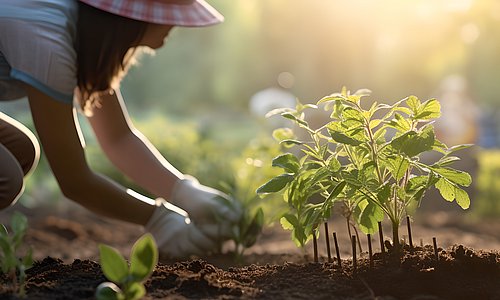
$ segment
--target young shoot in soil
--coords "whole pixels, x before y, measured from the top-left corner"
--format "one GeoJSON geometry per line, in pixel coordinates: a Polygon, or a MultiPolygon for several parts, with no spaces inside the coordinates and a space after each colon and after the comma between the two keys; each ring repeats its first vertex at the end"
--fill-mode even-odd
{"type": "Polygon", "coordinates": [[[254,245],[260,235],[265,224],[269,223],[275,214],[280,210],[279,206],[282,206],[282,202],[278,195],[267,195],[267,197],[262,197],[255,193],[256,188],[263,182],[267,181],[278,174],[277,170],[267,167],[266,161],[271,161],[274,157],[280,153],[279,147],[269,136],[251,141],[242,152],[240,156],[234,159],[231,163],[231,167],[234,171],[231,180],[227,180],[220,182],[220,189],[235,199],[234,203],[238,203],[240,212],[242,212],[240,221],[233,227],[233,233],[231,238],[235,245],[234,252],[234,257],[237,262],[241,262],[245,250],[254,245]]]}
{"type": "Polygon", "coordinates": [[[141,299],[146,293],[143,282],[151,275],[158,261],[158,251],[153,237],[149,234],[145,234],[138,240],[134,244],[131,252],[130,263],[130,267],[122,255],[115,249],[106,245],[99,245],[100,255],[100,262],[103,273],[110,282],[103,282],[97,287],[95,295],[97,300],[134,300],[141,299]]]}
{"type": "Polygon", "coordinates": [[[7,229],[4,225],[0,224],[0,266],[2,272],[12,279],[12,282],[17,291],[17,293],[21,298],[25,298],[25,282],[26,276],[25,271],[31,267],[33,263],[32,256],[32,250],[30,247],[23,256],[19,253],[22,246],[24,237],[28,228],[28,222],[26,216],[18,212],[13,213],[10,226],[13,233],[9,233],[7,229]]]}
{"type": "Polygon", "coordinates": [[[282,168],[285,172],[258,188],[257,193],[274,193],[283,191],[290,209],[282,218],[283,227],[292,230],[292,236],[298,245],[303,246],[319,222],[327,218],[334,203],[341,202],[352,211],[352,215],[363,232],[372,234],[376,232],[378,223],[387,217],[392,223],[394,249],[399,249],[399,226],[404,217],[411,214],[420,204],[425,192],[432,187],[437,188],[445,200],[454,201],[465,210],[471,205],[468,195],[462,188],[471,185],[471,177],[468,173],[451,168],[451,164],[460,159],[452,154],[470,145],[446,146],[435,137],[433,121],[440,117],[440,104],[435,98],[422,102],[415,96],[410,96],[391,105],[374,102],[369,105],[361,99],[370,93],[366,90],[360,90],[353,94],[343,88],[341,92],[323,98],[315,105],[298,103],[295,109],[275,110],[269,114],[280,114],[308,133],[309,139],[298,140],[294,138],[280,140],[282,144],[292,145],[301,149],[299,154],[285,153],[275,158],[272,165],[282,168]],[[320,106],[330,113],[329,119],[319,128],[311,128],[306,120],[305,109],[318,110],[320,106]],[[429,150],[442,154],[436,162],[425,163],[420,156],[429,150]],[[321,201],[311,201],[319,194],[321,201]]]}

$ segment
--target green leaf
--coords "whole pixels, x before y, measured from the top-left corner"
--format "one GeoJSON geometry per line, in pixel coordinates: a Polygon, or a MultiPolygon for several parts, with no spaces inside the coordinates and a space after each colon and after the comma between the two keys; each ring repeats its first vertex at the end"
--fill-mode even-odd
{"type": "Polygon", "coordinates": [[[273,193],[281,191],[287,184],[293,180],[294,176],[293,174],[284,173],[273,178],[266,183],[259,187],[256,191],[258,194],[267,193],[273,193]]]}
{"type": "Polygon", "coordinates": [[[414,115],[414,119],[419,120],[429,120],[439,118],[441,115],[440,109],[441,109],[440,103],[435,99],[430,99],[423,103],[418,107],[418,113],[414,115]]]}
{"type": "Polygon", "coordinates": [[[300,164],[298,158],[294,155],[290,153],[286,153],[281,155],[280,155],[273,159],[272,164],[272,166],[277,167],[283,168],[286,172],[293,173],[297,173],[300,167],[300,164]]]}
{"type": "Polygon", "coordinates": [[[361,187],[363,184],[363,183],[359,181],[358,176],[359,178],[359,171],[357,170],[352,170],[348,171],[340,172],[342,173],[342,177],[349,185],[357,187],[361,187]]]}
{"type": "Polygon", "coordinates": [[[388,164],[389,170],[393,176],[397,181],[401,180],[404,176],[410,165],[410,164],[406,158],[400,156],[396,156],[395,158],[388,159],[388,164]]]}
{"type": "Polygon", "coordinates": [[[379,202],[383,205],[384,205],[384,203],[388,202],[389,199],[391,195],[391,185],[389,184],[384,184],[377,192],[377,198],[379,202]]]}
{"type": "Polygon", "coordinates": [[[472,147],[473,146],[475,146],[472,144],[459,144],[461,145],[456,145],[451,147],[446,150],[448,155],[455,152],[472,147]]]}
{"type": "Polygon", "coordinates": [[[96,290],[95,296],[96,300],[125,300],[121,289],[115,284],[111,282],[104,282],[100,284],[99,284],[96,290]]]}
{"type": "Polygon", "coordinates": [[[145,234],[138,240],[134,243],[131,254],[130,274],[134,279],[136,281],[142,281],[146,279],[153,271],[158,261],[158,252],[156,244],[154,239],[151,234],[145,234]]]}
{"type": "Polygon", "coordinates": [[[33,249],[31,248],[30,247],[27,251],[26,255],[22,258],[22,265],[27,269],[31,268],[33,265],[33,257],[32,252],[33,254],[33,249]]]}
{"type": "Polygon", "coordinates": [[[126,300],[138,300],[142,298],[146,293],[146,290],[143,284],[138,282],[132,282],[134,283],[130,284],[124,293],[126,298],[126,300]]]}
{"type": "Polygon", "coordinates": [[[291,108],[277,108],[270,111],[265,114],[265,118],[269,118],[275,115],[282,115],[284,113],[291,113],[295,112],[295,110],[291,108]]]}
{"type": "Polygon", "coordinates": [[[298,221],[295,221],[296,219],[296,217],[292,215],[287,214],[280,218],[280,224],[281,224],[283,229],[288,230],[293,230],[294,226],[295,227],[292,223],[293,222],[298,223],[298,221]],[[292,221],[292,222],[289,221],[290,217],[292,221]],[[295,220],[294,219],[292,218],[295,218],[295,220]]]}
{"type": "Polygon", "coordinates": [[[391,141],[391,146],[395,149],[411,157],[417,156],[419,154],[431,150],[434,144],[435,137],[433,129],[430,125],[423,130],[419,133],[412,131],[406,133],[396,138],[391,141]]]}
{"type": "Polygon", "coordinates": [[[332,201],[340,194],[347,184],[345,181],[342,181],[338,183],[329,195],[327,199],[326,198],[326,202],[332,201]]]}
{"type": "MultiPolygon", "coordinates": [[[[0,248],[2,251],[4,256],[6,256],[10,255],[13,250],[11,247],[12,242],[8,236],[0,236],[0,248]]],[[[1,260],[0,263],[2,263],[1,260]]]]}
{"type": "Polygon", "coordinates": [[[27,217],[19,212],[15,211],[13,215],[11,221],[12,229],[14,233],[22,233],[23,236],[28,227],[28,222],[27,217]]]}
{"type": "Polygon", "coordinates": [[[382,120],[380,119],[374,119],[369,122],[369,127],[373,129],[374,128],[378,126],[382,123],[382,120]]]}
{"type": "Polygon", "coordinates": [[[331,172],[336,172],[340,170],[341,166],[341,165],[338,159],[332,155],[327,160],[327,164],[331,172]]]}
{"type": "Polygon", "coordinates": [[[406,98],[406,102],[407,106],[411,109],[414,115],[417,114],[418,114],[418,110],[421,105],[421,103],[417,96],[412,95],[406,98]]]}
{"type": "Polygon", "coordinates": [[[440,178],[435,185],[436,189],[437,188],[444,199],[451,202],[455,199],[456,196],[455,191],[455,186],[451,184],[446,180],[444,178],[440,178]]]}
{"type": "Polygon", "coordinates": [[[361,211],[358,218],[358,223],[362,231],[366,234],[372,234],[376,232],[378,228],[378,222],[384,220],[384,214],[382,209],[371,201],[363,200],[359,202],[358,207],[361,211]]]}
{"type": "Polygon", "coordinates": [[[277,141],[280,141],[288,139],[293,139],[295,136],[292,129],[288,128],[277,128],[279,129],[275,129],[272,134],[273,138],[277,141]]]}
{"type": "Polygon", "coordinates": [[[128,275],[128,267],[127,263],[121,254],[115,249],[109,246],[105,245],[99,245],[101,269],[108,280],[119,284],[125,281],[128,275]]]}
{"type": "Polygon", "coordinates": [[[307,127],[309,127],[307,122],[306,121],[301,119],[293,114],[288,112],[281,114],[283,117],[291,120],[297,123],[300,126],[309,128],[307,127]]]}
{"type": "Polygon", "coordinates": [[[258,235],[261,233],[264,223],[264,214],[263,210],[260,206],[259,208],[256,212],[244,234],[242,245],[247,248],[250,247],[256,243],[258,235]]]}
{"type": "Polygon", "coordinates": [[[455,156],[445,156],[443,157],[432,166],[443,167],[444,167],[449,165],[455,162],[460,160],[460,158],[455,156]]]}
{"type": "Polygon", "coordinates": [[[352,138],[348,136],[341,132],[337,131],[329,130],[330,135],[334,141],[339,142],[337,143],[345,144],[349,145],[356,146],[360,145],[362,142],[352,138]]]}
{"type": "Polygon", "coordinates": [[[462,186],[469,186],[472,182],[472,177],[468,173],[450,168],[444,167],[430,167],[431,170],[445,178],[451,182],[462,186]]]}
{"type": "Polygon", "coordinates": [[[291,214],[285,214],[280,220],[280,222],[283,228],[287,230],[292,230],[292,239],[297,246],[300,247],[304,246],[305,242],[306,242],[307,238],[304,232],[304,228],[301,225],[297,217],[291,214]]]}
{"type": "Polygon", "coordinates": [[[456,201],[459,206],[463,209],[468,209],[470,206],[470,200],[469,196],[466,191],[463,190],[457,187],[455,191],[456,195],[456,201]]]}
{"type": "Polygon", "coordinates": [[[389,122],[388,124],[392,127],[401,132],[405,132],[410,130],[411,128],[411,123],[405,118],[401,115],[397,113],[394,114],[394,119],[389,122]]]}
{"type": "Polygon", "coordinates": [[[280,144],[284,144],[286,146],[300,145],[304,144],[304,143],[298,140],[290,139],[287,139],[280,141],[280,144]]]}
{"type": "Polygon", "coordinates": [[[6,227],[2,224],[0,224],[0,236],[6,236],[4,237],[8,236],[8,231],[6,227]]]}

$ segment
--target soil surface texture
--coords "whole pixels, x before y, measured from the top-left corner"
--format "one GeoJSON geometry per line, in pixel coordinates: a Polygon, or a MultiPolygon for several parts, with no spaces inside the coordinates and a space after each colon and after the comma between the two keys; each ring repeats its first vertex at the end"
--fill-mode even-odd
{"type": "MultiPolygon", "coordinates": [[[[338,231],[341,262],[337,260],[333,241],[331,247],[332,257],[329,261],[324,238],[320,237],[318,244],[318,262],[314,262],[311,244],[303,250],[296,248],[286,232],[278,225],[266,228],[255,246],[247,250],[242,260],[237,262],[231,254],[199,258],[177,262],[161,260],[151,277],[145,284],[147,291],[146,299],[414,299],[500,299],[500,254],[495,250],[500,248],[499,234],[500,222],[485,222],[471,221],[454,212],[440,212],[417,217],[412,222],[413,247],[407,246],[399,253],[386,248],[382,254],[378,237],[372,237],[373,260],[369,259],[366,235],[361,238],[362,253],[357,253],[354,265],[351,243],[346,232],[345,220],[338,218],[329,223],[330,232],[338,231]],[[433,248],[432,237],[437,239],[438,248],[433,248]]],[[[15,207],[0,212],[0,222],[6,225],[13,210],[19,210],[29,217],[30,227],[26,239],[26,245],[34,249],[35,265],[27,271],[27,299],[94,299],[95,288],[106,279],[102,273],[98,261],[98,243],[104,243],[114,247],[128,257],[131,246],[144,231],[136,226],[98,217],[76,206],[65,206],[64,208],[34,209],[15,207]]],[[[18,299],[8,277],[0,272],[0,299],[18,299]]],[[[405,226],[401,226],[400,235],[406,239],[405,226]]],[[[389,225],[383,224],[387,235],[390,230],[389,225]]],[[[230,251],[232,245],[226,245],[230,251]]]]}

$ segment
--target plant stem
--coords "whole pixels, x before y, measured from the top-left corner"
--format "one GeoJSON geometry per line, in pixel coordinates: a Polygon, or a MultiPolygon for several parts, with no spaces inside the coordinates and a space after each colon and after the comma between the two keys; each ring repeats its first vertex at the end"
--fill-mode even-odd
{"type": "Polygon", "coordinates": [[[391,220],[392,222],[393,240],[393,246],[396,251],[398,251],[400,245],[399,240],[399,221],[395,220],[391,220]]]}

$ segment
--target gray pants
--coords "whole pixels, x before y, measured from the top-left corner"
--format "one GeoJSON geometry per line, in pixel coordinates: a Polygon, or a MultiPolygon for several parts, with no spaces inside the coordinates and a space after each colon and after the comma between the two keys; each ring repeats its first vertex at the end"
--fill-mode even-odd
{"type": "Polygon", "coordinates": [[[22,194],[24,187],[24,177],[32,171],[36,166],[39,160],[40,152],[40,148],[35,136],[31,131],[19,122],[0,112],[0,209],[5,208],[14,203],[22,194]]]}

